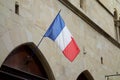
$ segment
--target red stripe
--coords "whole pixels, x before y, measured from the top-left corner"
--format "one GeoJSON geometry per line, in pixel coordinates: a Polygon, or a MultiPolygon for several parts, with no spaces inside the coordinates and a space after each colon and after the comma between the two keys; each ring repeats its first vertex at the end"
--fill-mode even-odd
{"type": "Polygon", "coordinates": [[[70,42],[66,48],[65,48],[63,52],[66,57],[72,62],[78,54],[80,51],[80,50],[77,45],[74,39],[72,38],[71,42],[70,42]]]}

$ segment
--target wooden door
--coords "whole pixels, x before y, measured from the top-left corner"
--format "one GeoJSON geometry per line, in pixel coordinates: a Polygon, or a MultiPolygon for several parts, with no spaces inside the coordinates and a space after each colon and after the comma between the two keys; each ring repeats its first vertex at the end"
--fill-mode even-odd
{"type": "Polygon", "coordinates": [[[7,57],[2,66],[0,69],[0,80],[47,80],[48,78],[48,76],[44,68],[41,63],[38,59],[34,52],[27,46],[23,46],[19,47],[12,51],[8,57],[7,57]]]}
{"type": "Polygon", "coordinates": [[[88,70],[83,71],[78,77],[77,80],[94,80],[94,79],[88,70]]]}
{"type": "Polygon", "coordinates": [[[84,74],[83,73],[76,79],[79,80],[88,80],[84,74]]]}

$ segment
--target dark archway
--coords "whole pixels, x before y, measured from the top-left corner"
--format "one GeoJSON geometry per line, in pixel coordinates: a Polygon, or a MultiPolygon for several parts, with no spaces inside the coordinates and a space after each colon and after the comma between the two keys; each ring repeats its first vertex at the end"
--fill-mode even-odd
{"type": "Polygon", "coordinates": [[[20,80],[27,80],[25,79],[30,80],[55,80],[53,73],[47,61],[40,50],[38,48],[34,43],[30,42],[28,43],[26,43],[19,46],[12,51],[8,56],[4,62],[0,69],[0,80],[9,80],[10,78],[20,80]],[[6,76],[8,77],[5,77],[6,76]]]}
{"type": "Polygon", "coordinates": [[[78,77],[77,80],[94,80],[94,79],[88,70],[83,71],[78,77]]]}

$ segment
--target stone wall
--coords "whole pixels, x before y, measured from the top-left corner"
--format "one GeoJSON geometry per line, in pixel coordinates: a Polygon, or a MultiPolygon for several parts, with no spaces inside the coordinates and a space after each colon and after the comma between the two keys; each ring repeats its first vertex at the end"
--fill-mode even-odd
{"type": "MultiPolygon", "coordinates": [[[[60,9],[62,10],[61,13],[60,13],[66,24],[71,33],[72,34],[81,50],[81,52],[80,53],[72,63],[65,58],[61,51],[58,47],[54,42],[47,38],[44,38],[42,42],[39,47],[45,57],[48,61],[49,64],[52,69],[53,72],[56,79],[57,80],[76,80],[79,74],[85,70],[88,70],[91,74],[95,80],[105,80],[105,75],[113,74],[117,72],[119,73],[120,71],[119,67],[120,67],[119,63],[120,55],[120,49],[114,45],[90,26],[85,22],[66,7],[61,3],[57,0],[17,0],[18,3],[20,8],[19,15],[15,14],[15,10],[14,12],[15,6],[15,0],[1,0],[0,3],[0,65],[4,61],[7,56],[13,49],[21,44],[28,42],[33,42],[37,45],[47,29],[57,14],[60,9]],[[101,64],[101,57],[103,57],[103,64],[101,64]],[[86,54],[83,53],[86,52],[86,54]]],[[[86,0],[86,11],[82,11],[103,29],[114,38],[115,38],[115,36],[114,25],[112,16],[105,11],[95,0],[86,0]]],[[[79,4],[74,2],[74,5],[79,4]]]]}

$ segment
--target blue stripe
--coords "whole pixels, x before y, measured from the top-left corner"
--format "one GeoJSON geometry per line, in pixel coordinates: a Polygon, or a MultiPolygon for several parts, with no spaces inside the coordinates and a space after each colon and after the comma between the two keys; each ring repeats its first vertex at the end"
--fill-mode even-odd
{"type": "Polygon", "coordinates": [[[55,41],[55,40],[60,33],[63,29],[65,26],[65,24],[62,18],[59,13],[58,14],[48,29],[44,36],[44,37],[48,37],[54,41],[55,41]]]}

